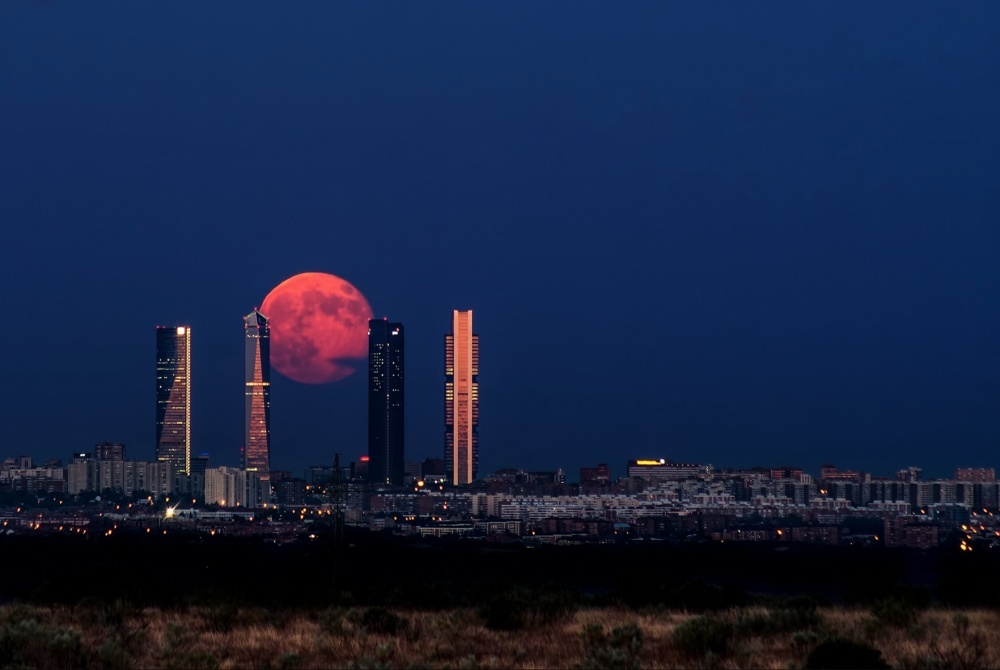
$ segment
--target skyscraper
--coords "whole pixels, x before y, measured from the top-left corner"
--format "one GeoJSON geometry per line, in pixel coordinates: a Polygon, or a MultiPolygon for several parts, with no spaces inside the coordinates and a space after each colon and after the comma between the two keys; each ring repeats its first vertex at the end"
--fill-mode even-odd
{"type": "Polygon", "coordinates": [[[404,477],[404,342],[403,327],[401,323],[390,323],[385,319],[371,319],[369,323],[368,431],[369,481],[375,484],[403,485],[404,477]]]}
{"type": "Polygon", "coordinates": [[[244,317],[245,327],[245,408],[244,469],[255,473],[262,482],[269,482],[270,460],[270,342],[268,319],[255,308],[251,313],[244,317]]]}
{"type": "Polygon", "coordinates": [[[445,336],[445,467],[449,480],[455,485],[471,483],[477,477],[479,456],[478,426],[479,410],[478,374],[479,366],[479,346],[478,335],[473,332],[473,310],[453,310],[453,333],[445,336]]]}
{"type": "Polygon", "coordinates": [[[156,330],[156,457],[158,461],[171,463],[176,474],[186,474],[190,472],[191,443],[191,330],[188,326],[169,327],[158,326],[156,330]]]}

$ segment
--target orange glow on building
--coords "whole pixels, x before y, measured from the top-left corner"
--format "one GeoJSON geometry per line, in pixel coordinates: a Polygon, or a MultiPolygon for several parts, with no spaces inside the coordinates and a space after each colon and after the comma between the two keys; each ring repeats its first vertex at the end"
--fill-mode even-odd
{"type": "Polygon", "coordinates": [[[191,330],[189,326],[165,327],[156,328],[157,338],[157,352],[156,371],[157,393],[156,460],[172,463],[175,473],[186,474],[190,473],[191,444],[191,330]]]}
{"type": "Polygon", "coordinates": [[[445,468],[453,485],[469,484],[474,481],[478,470],[479,450],[478,437],[479,399],[478,386],[479,348],[478,335],[473,332],[473,310],[453,310],[453,333],[446,335],[445,370],[446,379],[445,392],[446,409],[445,414],[446,433],[445,442],[445,468]]]}
{"type": "MultiPolygon", "coordinates": [[[[244,469],[256,473],[262,482],[269,482],[270,459],[270,335],[268,319],[255,308],[251,313],[244,317],[245,327],[245,426],[244,449],[244,469]]],[[[269,484],[265,484],[262,488],[265,498],[268,498],[269,484]]]]}

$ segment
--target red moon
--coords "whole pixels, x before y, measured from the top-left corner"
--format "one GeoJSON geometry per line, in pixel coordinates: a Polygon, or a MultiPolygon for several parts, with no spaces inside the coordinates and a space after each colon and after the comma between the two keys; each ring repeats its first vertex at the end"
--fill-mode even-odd
{"type": "Polygon", "coordinates": [[[347,281],[331,274],[311,272],[296,275],[282,282],[269,293],[259,309],[269,320],[271,347],[271,365],[283,375],[301,383],[320,384],[338,381],[355,372],[349,361],[367,357],[368,322],[372,317],[371,308],[362,293],[347,281]]]}

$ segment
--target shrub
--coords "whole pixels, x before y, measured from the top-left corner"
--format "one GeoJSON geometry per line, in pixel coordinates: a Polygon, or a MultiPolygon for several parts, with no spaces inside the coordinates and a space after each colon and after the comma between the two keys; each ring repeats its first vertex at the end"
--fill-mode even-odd
{"type": "Polygon", "coordinates": [[[609,635],[605,634],[603,627],[598,624],[588,624],[582,634],[585,650],[582,667],[589,669],[607,668],[614,670],[635,670],[641,667],[640,656],[643,643],[643,632],[636,623],[630,623],[613,629],[609,635]]]}
{"type": "Polygon", "coordinates": [[[85,653],[82,646],[79,633],[73,630],[42,626],[35,619],[30,618],[0,626],[0,667],[33,667],[46,668],[83,667],[86,663],[85,653]]]}
{"type": "Polygon", "coordinates": [[[886,669],[890,668],[882,656],[881,652],[870,645],[863,642],[839,638],[835,638],[821,642],[808,656],[803,667],[809,669],[886,669]]]}
{"type": "Polygon", "coordinates": [[[892,599],[877,602],[872,608],[872,613],[880,622],[886,626],[894,628],[906,628],[912,626],[916,621],[918,617],[918,610],[911,604],[904,601],[892,599]]]}
{"type": "Polygon", "coordinates": [[[240,610],[234,605],[230,603],[225,603],[211,609],[204,618],[207,630],[215,632],[226,633],[231,631],[242,623],[240,610]]]}
{"type": "Polygon", "coordinates": [[[527,598],[525,610],[533,625],[543,625],[559,621],[571,615],[577,610],[579,603],[579,595],[576,591],[551,587],[545,587],[533,598],[527,598]]]}
{"type": "Polygon", "coordinates": [[[979,631],[970,631],[970,620],[966,614],[959,612],[954,614],[952,618],[953,634],[949,640],[949,644],[944,645],[935,637],[931,643],[932,658],[937,666],[961,670],[970,670],[975,668],[990,667],[995,665],[989,655],[990,646],[984,634],[979,631]]]}
{"type": "Polygon", "coordinates": [[[681,652],[690,657],[702,657],[709,653],[719,654],[727,650],[731,638],[734,632],[734,626],[727,621],[709,615],[690,617],[678,625],[674,630],[671,638],[673,643],[681,652]]]}
{"type": "Polygon", "coordinates": [[[798,597],[785,600],[779,605],[771,609],[765,614],[742,615],[737,621],[735,632],[739,635],[746,635],[769,636],[784,633],[812,629],[818,627],[822,621],[814,600],[806,597],[798,597]]]}
{"type": "Polygon", "coordinates": [[[738,635],[745,636],[759,636],[764,637],[777,633],[771,619],[770,613],[766,614],[755,613],[749,615],[745,614],[741,614],[736,623],[734,632],[738,635]]]}
{"type": "Polygon", "coordinates": [[[747,601],[747,596],[745,588],[741,585],[735,584],[725,584],[722,588],[721,593],[724,607],[742,607],[746,605],[747,601]]]}
{"type": "Polygon", "coordinates": [[[794,633],[792,636],[792,644],[793,648],[802,651],[815,645],[819,638],[818,634],[812,631],[800,631],[794,633]]]}
{"type": "Polygon", "coordinates": [[[392,668],[391,659],[391,649],[386,645],[378,645],[375,656],[365,655],[355,659],[347,664],[348,669],[366,670],[389,670],[392,668]]]}
{"type": "Polygon", "coordinates": [[[168,670],[213,670],[219,667],[219,660],[213,655],[207,652],[193,649],[195,638],[183,625],[175,623],[169,623],[165,632],[165,646],[161,651],[161,655],[168,670]]]}
{"type": "Polygon", "coordinates": [[[408,624],[407,619],[381,607],[374,607],[366,610],[361,619],[361,625],[366,631],[378,634],[395,635],[405,630],[408,624]]]}
{"type": "Polygon", "coordinates": [[[216,670],[220,667],[219,660],[213,655],[207,652],[184,651],[177,654],[168,659],[165,667],[169,670],[216,670]]]}
{"type": "Polygon", "coordinates": [[[344,609],[337,607],[330,607],[323,611],[319,617],[319,627],[323,632],[334,635],[340,635],[345,632],[344,625],[345,617],[344,609]]]}
{"type": "Polygon", "coordinates": [[[516,594],[499,594],[488,598],[477,608],[477,612],[484,621],[486,627],[492,630],[506,631],[519,630],[525,626],[527,603],[516,594]]]}
{"type": "Polygon", "coordinates": [[[127,652],[118,639],[114,638],[109,638],[103,642],[97,653],[97,663],[98,667],[108,670],[124,670],[131,667],[131,662],[127,652]]]}
{"type": "Polygon", "coordinates": [[[703,612],[721,609],[724,605],[723,591],[718,587],[707,583],[702,580],[695,580],[682,585],[676,594],[676,601],[683,609],[694,612],[703,612]]]}
{"type": "Polygon", "coordinates": [[[294,670],[299,667],[301,660],[297,654],[291,653],[286,653],[277,659],[277,668],[280,670],[294,670]]]}
{"type": "Polygon", "coordinates": [[[780,608],[771,612],[769,616],[773,627],[780,632],[787,632],[815,628],[821,623],[821,618],[814,604],[812,607],[786,608],[780,608]]]}

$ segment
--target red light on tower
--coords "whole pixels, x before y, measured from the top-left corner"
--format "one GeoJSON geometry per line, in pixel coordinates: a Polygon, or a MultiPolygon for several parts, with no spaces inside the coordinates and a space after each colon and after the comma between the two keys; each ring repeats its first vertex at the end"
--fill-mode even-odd
{"type": "Polygon", "coordinates": [[[366,463],[370,461],[370,457],[366,455],[360,457],[360,462],[366,463]]]}

